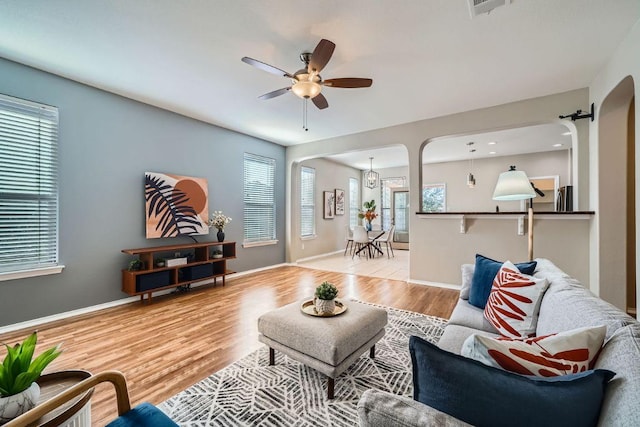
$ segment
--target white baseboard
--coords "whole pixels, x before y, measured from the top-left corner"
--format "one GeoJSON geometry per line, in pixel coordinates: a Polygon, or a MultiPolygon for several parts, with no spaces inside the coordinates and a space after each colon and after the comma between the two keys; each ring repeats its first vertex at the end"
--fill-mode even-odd
{"type": "MultiPolygon", "coordinates": [[[[0,327],[0,334],[3,334],[24,329],[33,329],[43,324],[65,319],[72,317],[90,313],[105,309],[127,304],[132,302],[141,301],[138,295],[117,300],[74,310],[26,321],[0,327]]],[[[270,266],[235,273],[227,275],[226,280],[230,280],[250,274],[289,265],[291,264],[282,263],[270,266]]],[[[192,283],[192,287],[196,287],[212,283],[214,279],[211,279],[199,282],[192,283]]],[[[153,296],[159,296],[171,293],[174,289],[166,289],[166,290],[154,292],[153,296]]]]}
{"type": "Polygon", "coordinates": [[[436,282],[427,281],[412,279],[410,278],[407,282],[409,283],[421,285],[438,287],[456,290],[460,290],[462,285],[436,282]]]}
{"type": "Polygon", "coordinates": [[[343,249],[331,252],[313,256],[299,259],[295,261],[294,265],[301,262],[304,262],[313,260],[326,257],[340,253],[344,253],[344,249],[343,249]]]}

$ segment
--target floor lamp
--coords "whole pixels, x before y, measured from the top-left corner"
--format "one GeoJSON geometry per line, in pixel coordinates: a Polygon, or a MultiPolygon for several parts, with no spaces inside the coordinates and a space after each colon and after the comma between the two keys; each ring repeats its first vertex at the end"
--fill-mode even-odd
{"type": "MultiPolygon", "coordinates": [[[[515,166],[510,166],[509,171],[501,173],[498,179],[493,196],[493,200],[502,201],[513,201],[530,199],[536,197],[536,193],[524,171],[517,171],[515,166]]],[[[529,260],[533,260],[533,209],[530,203],[528,210],[528,252],[529,260]]]]}

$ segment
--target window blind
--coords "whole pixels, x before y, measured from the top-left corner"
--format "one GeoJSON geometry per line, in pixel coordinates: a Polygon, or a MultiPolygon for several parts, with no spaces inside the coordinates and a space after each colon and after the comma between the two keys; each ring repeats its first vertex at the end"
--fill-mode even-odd
{"type": "Polygon", "coordinates": [[[358,225],[358,214],[360,209],[359,190],[359,183],[357,179],[353,178],[349,178],[349,225],[351,229],[358,225]]]}
{"type": "Polygon", "coordinates": [[[22,100],[0,94],[0,273],[28,270],[58,265],[58,206],[57,151],[58,108],[22,100]]]}
{"type": "Polygon", "coordinates": [[[300,213],[301,224],[300,222],[301,235],[302,237],[315,235],[315,169],[307,167],[301,167],[301,174],[300,213]]]}
{"type": "Polygon", "coordinates": [[[381,219],[383,230],[389,230],[392,224],[391,203],[391,191],[393,188],[406,187],[406,181],[404,177],[393,178],[385,178],[381,179],[381,219]]]}
{"type": "Polygon", "coordinates": [[[275,160],[267,157],[245,153],[244,158],[244,242],[250,242],[271,241],[276,239],[275,174],[275,160]]]}

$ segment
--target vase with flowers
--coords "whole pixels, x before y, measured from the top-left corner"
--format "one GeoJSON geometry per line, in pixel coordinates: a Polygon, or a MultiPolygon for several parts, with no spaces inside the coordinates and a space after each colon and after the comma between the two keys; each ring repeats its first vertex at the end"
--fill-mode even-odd
{"type": "Polygon", "coordinates": [[[374,199],[363,203],[363,209],[358,213],[358,217],[364,220],[367,231],[372,231],[372,221],[379,215],[375,212],[376,208],[376,204],[374,199]]]}
{"type": "Polygon", "coordinates": [[[225,215],[220,211],[214,211],[209,219],[208,224],[209,228],[214,228],[214,227],[218,230],[217,234],[217,238],[219,242],[223,242],[225,237],[224,230],[225,226],[232,221],[232,218],[225,215]]]}

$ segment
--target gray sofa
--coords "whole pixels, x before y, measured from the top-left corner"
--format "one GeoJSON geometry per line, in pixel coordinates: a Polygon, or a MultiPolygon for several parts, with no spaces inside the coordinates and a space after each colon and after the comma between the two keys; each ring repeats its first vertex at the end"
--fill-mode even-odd
{"type": "MultiPolygon", "coordinates": [[[[640,323],[617,308],[597,297],[578,282],[546,259],[537,259],[538,264],[534,276],[547,278],[550,284],[542,300],[536,332],[537,336],[590,326],[607,325],[605,343],[594,368],[613,370],[616,375],[607,388],[598,424],[602,426],[640,426],[640,323]]],[[[411,426],[467,426],[464,422],[405,396],[400,396],[377,390],[366,390],[357,405],[361,426],[379,427],[392,425],[411,426]]],[[[483,311],[467,303],[468,290],[473,272],[473,265],[464,265],[461,296],[438,344],[442,349],[459,354],[466,338],[473,334],[498,337],[497,332],[484,318],[483,311]]]]}

